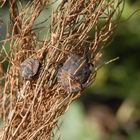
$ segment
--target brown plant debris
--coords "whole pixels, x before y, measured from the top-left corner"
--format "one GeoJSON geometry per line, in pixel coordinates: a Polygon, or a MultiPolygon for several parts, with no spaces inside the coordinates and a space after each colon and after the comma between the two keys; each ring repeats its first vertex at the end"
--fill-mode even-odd
{"type": "MultiPolygon", "coordinates": [[[[21,2],[14,0],[9,0],[10,10],[10,17],[11,23],[9,29],[9,36],[3,41],[4,43],[0,51],[0,59],[1,65],[7,64],[7,69],[2,70],[1,86],[0,87],[1,93],[0,98],[1,100],[0,105],[1,117],[3,120],[3,128],[1,132],[1,140],[49,140],[51,137],[54,129],[57,125],[59,117],[64,114],[71,102],[82,95],[84,89],[92,83],[93,83],[96,77],[96,69],[102,53],[101,52],[117,26],[123,7],[124,0],[69,0],[67,1],[63,0],[59,1],[39,0],[34,0],[26,5],[24,7],[21,2]],[[89,63],[93,65],[92,71],[85,81],[87,85],[83,87],[75,93],[65,90],[57,80],[57,76],[59,69],[61,69],[68,58],[73,54],[79,56],[79,59],[85,57],[89,63]],[[31,58],[40,63],[40,67],[36,66],[32,63],[30,67],[32,78],[22,78],[20,74],[20,67],[23,61],[31,58]],[[48,10],[48,7],[53,7],[54,4],[57,8],[53,9],[49,17],[47,14],[38,25],[46,23],[49,28],[35,26],[37,25],[36,20],[43,10],[48,10]],[[36,32],[42,32],[47,30],[48,34],[41,40],[36,32]]],[[[76,72],[80,66],[75,68],[74,69],[73,76],[77,76],[76,72]]],[[[78,81],[74,81],[75,77],[71,80],[76,83],[78,81]]],[[[80,74],[79,78],[83,78],[80,74]]]]}

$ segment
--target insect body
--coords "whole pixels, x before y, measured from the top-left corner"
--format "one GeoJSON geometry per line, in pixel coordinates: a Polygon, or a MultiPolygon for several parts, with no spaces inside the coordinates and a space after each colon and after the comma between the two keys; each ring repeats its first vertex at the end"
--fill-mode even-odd
{"type": "Polygon", "coordinates": [[[25,59],[21,64],[20,67],[20,72],[21,76],[25,79],[30,79],[37,74],[39,67],[39,61],[36,59],[30,58],[25,59]]]}
{"type": "Polygon", "coordinates": [[[63,66],[59,69],[58,74],[58,81],[63,88],[67,90],[65,91],[72,92],[77,92],[81,90],[82,90],[86,83],[91,73],[91,64],[90,64],[86,61],[88,60],[83,57],[81,57],[77,55],[73,54],[74,55],[70,55],[70,56],[65,62],[63,66]]]}

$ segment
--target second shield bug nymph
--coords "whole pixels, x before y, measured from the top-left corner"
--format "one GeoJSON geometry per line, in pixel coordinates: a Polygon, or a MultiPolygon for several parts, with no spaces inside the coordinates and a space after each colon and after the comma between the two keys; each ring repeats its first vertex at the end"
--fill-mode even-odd
{"type": "Polygon", "coordinates": [[[20,72],[21,76],[25,79],[30,79],[37,74],[39,67],[39,60],[31,58],[28,58],[26,59],[21,63],[20,68],[20,72]]]}
{"type": "Polygon", "coordinates": [[[58,81],[63,88],[67,91],[72,93],[73,92],[77,92],[82,90],[89,77],[91,73],[91,64],[88,63],[86,58],[75,54],[71,54],[73,55],[70,55],[68,59],[64,62],[63,66],[58,70],[58,76],[57,74],[58,81]]]}

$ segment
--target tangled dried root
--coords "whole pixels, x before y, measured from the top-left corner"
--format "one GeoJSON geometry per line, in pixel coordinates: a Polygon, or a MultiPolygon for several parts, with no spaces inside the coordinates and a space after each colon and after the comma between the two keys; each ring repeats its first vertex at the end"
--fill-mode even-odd
{"type": "Polygon", "coordinates": [[[0,85],[0,89],[2,94],[0,98],[1,100],[0,105],[1,117],[3,120],[3,128],[0,134],[2,140],[48,140],[51,138],[54,128],[56,128],[59,117],[64,114],[71,102],[82,95],[84,89],[77,93],[70,93],[64,90],[57,81],[57,74],[58,70],[70,54],[77,54],[81,56],[85,56],[88,58],[89,62],[93,64],[94,69],[87,82],[89,85],[95,81],[96,75],[96,69],[102,53],[101,52],[117,26],[118,20],[120,17],[123,7],[124,0],[67,0],[69,1],[62,0],[62,2],[58,1],[53,2],[48,0],[33,0],[33,2],[22,7],[22,4],[14,0],[9,0],[10,8],[11,25],[9,30],[11,31],[7,39],[4,40],[4,45],[1,50],[1,65],[8,61],[8,66],[7,70],[2,72],[2,76],[1,80],[4,85],[0,85]],[[40,67],[38,72],[31,80],[24,80],[20,75],[20,68],[21,62],[27,58],[36,58],[40,63],[40,67]],[[40,25],[44,23],[48,24],[49,28],[36,28],[35,23],[41,12],[49,6],[56,3],[58,4],[56,9],[49,16],[45,16],[40,25]],[[48,33],[42,41],[37,34],[38,30],[43,31],[48,29],[48,33]],[[9,49],[7,51],[5,45],[9,45],[9,49]],[[93,36],[90,36],[91,32],[93,36]],[[50,24],[47,22],[50,21],[50,24]]]}

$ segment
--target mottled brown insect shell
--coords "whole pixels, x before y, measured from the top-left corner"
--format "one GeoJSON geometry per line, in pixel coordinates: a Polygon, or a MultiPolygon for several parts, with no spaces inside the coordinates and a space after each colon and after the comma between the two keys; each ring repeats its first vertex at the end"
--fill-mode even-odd
{"type": "Polygon", "coordinates": [[[39,67],[39,61],[36,59],[30,58],[25,59],[21,64],[20,67],[20,72],[21,76],[25,79],[30,79],[37,74],[39,67]]]}
{"type": "Polygon", "coordinates": [[[88,63],[86,58],[85,57],[81,57],[77,55],[73,54],[65,61],[65,62],[62,67],[58,70],[58,76],[57,74],[58,81],[63,88],[68,92],[72,93],[73,92],[77,92],[82,90],[85,85],[85,84],[87,81],[91,73],[91,65],[88,63]]]}

